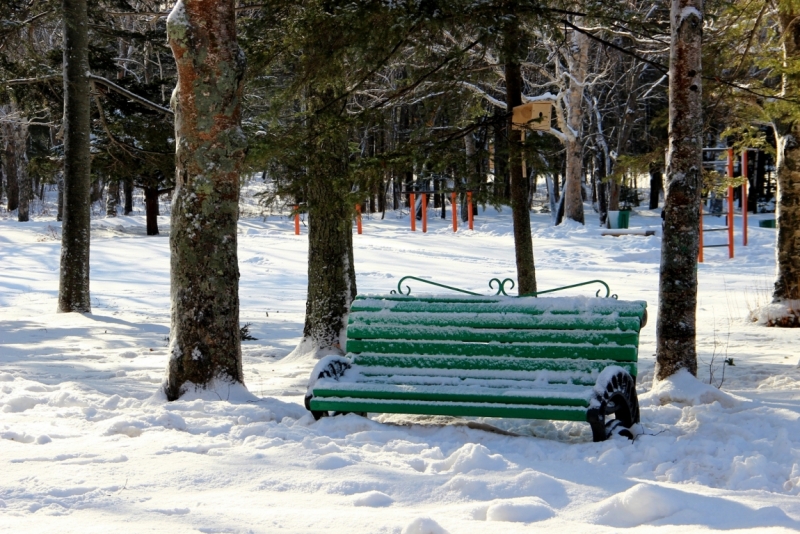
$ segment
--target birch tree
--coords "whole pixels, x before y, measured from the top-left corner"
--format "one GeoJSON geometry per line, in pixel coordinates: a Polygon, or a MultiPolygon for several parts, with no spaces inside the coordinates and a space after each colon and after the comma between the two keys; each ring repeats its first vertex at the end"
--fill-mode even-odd
{"type": "Polygon", "coordinates": [[[697,373],[696,335],[697,261],[699,246],[699,214],[702,185],[702,130],[701,49],[704,5],[702,0],[672,0],[670,14],[671,34],[669,90],[669,146],[667,158],[667,185],[659,283],[659,304],[657,324],[657,359],[656,378],[661,381],[681,369],[686,369],[693,374],[697,373]]]}
{"type": "Polygon", "coordinates": [[[246,150],[246,141],[241,129],[241,98],[245,61],[236,39],[234,0],[179,0],[168,17],[167,26],[168,39],[177,64],[178,82],[173,97],[176,139],[176,186],[173,196],[170,243],[171,259],[171,312],[170,357],[164,389],[168,400],[175,400],[191,389],[214,389],[230,383],[243,383],[239,318],[237,231],[240,170],[246,150]]]}

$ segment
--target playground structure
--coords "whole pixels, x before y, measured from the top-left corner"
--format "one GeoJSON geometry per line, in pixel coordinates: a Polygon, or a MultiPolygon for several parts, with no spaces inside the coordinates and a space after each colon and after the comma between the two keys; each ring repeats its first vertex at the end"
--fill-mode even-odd
{"type": "MultiPolygon", "coordinates": [[[[726,216],[726,226],[715,228],[705,228],[703,221],[705,202],[701,202],[700,209],[698,263],[704,263],[704,248],[727,247],[729,259],[734,258],[734,187],[730,184],[727,189],[727,212],[719,214],[726,216]],[[728,243],[718,244],[704,244],[704,232],[727,231],[728,243]]],[[[747,153],[750,149],[745,148],[742,152],[742,175],[745,179],[742,185],[742,228],[743,246],[748,246],[748,202],[747,198],[749,182],[747,153]]],[[[703,152],[727,151],[726,170],[728,180],[734,178],[734,148],[703,148],[703,152]]],[[[708,162],[712,164],[717,162],[708,162]]]]}

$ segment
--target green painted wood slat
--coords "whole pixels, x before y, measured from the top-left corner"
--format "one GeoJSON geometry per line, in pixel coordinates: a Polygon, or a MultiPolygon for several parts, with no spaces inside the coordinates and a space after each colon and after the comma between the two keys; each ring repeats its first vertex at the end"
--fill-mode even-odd
{"type": "MultiPolygon", "coordinates": [[[[531,372],[545,371],[564,372],[571,371],[587,373],[599,372],[609,365],[617,365],[628,371],[633,377],[637,376],[637,364],[633,362],[619,362],[607,360],[568,359],[497,357],[463,356],[432,356],[363,353],[347,355],[352,358],[353,364],[363,368],[376,367],[419,369],[468,370],[531,372]]],[[[369,372],[368,368],[360,370],[364,373],[369,372]]]]}
{"type": "Polygon", "coordinates": [[[354,353],[366,352],[400,354],[472,356],[489,356],[531,358],[564,358],[598,360],[597,359],[620,361],[636,361],[638,349],[634,346],[608,346],[552,344],[467,343],[388,340],[347,340],[347,351],[354,353]]]}
{"type": "Polygon", "coordinates": [[[347,338],[361,340],[374,339],[401,340],[405,339],[447,341],[484,342],[496,342],[511,343],[515,342],[574,343],[590,343],[596,345],[613,343],[623,346],[638,346],[638,336],[636,332],[540,330],[518,330],[482,329],[446,326],[438,327],[411,325],[368,325],[354,322],[347,327],[347,338]]]}
{"type": "Polygon", "coordinates": [[[586,421],[586,409],[575,407],[542,407],[471,403],[449,403],[389,401],[329,398],[321,398],[313,397],[310,402],[311,409],[317,411],[329,411],[352,412],[393,413],[479,417],[495,417],[582,421],[586,421]]]}
{"type": "Polygon", "coordinates": [[[532,329],[589,330],[617,330],[638,332],[641,324],[638,317],[577,316],[569,316],[509,314],[498,313],[494,314],[459,313],[437,314],[427,314],[394,312],[390,313],[352,312],[349,317],[348,324],[357,324],[376,325],[380,324],[395,325],[446,326],[486,329],[490,328],[513,329],[532,329]]]}

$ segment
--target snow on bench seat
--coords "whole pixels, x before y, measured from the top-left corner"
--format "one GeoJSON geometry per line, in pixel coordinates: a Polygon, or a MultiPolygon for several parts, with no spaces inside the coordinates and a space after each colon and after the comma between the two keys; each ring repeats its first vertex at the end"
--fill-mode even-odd
{"type": "Polygon", "coordinates": [[[639,331],[646,320],[646,302],[601,298],[569,297],[532,298],[461,296],[358,296],[352,305],[347,328],[346,357],[311,381],[306,404],[313,413],[338,412],[370,412],[576,420],[587,420],[587,411],[597,403],[597,381],[609,367],[633,380],[637,372],[639,331]]]}

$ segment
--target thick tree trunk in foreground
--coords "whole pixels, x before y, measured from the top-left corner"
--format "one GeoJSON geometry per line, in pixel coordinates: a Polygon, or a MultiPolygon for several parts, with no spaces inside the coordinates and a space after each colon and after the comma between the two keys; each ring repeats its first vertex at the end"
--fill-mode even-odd
{"type": "Polygon", "coordinates": [[[311,179],[307,189],[309,236],[308,273],[308,290],[303,338],[310,343],[317,356],[341,350],[340,335],[345,325],[350,306],[356,294],[356,283],[352,244],[352,219],[353,207],[346,201],[347,191],[342,190],[340,180],[330,179],[331,168],[327,166],[327,173],[321,169],[319,174],[311,179]]]}
{"type": "MultiPolygon", "coordinates": [[[[800,119],[797,115],[797,111],[794,109],[774,122],[777,145],[777,170],[778,182],[776,215],[778,230],[776,249],[777,263],[777,271],[772,302],[786,306],[781,316],[771,319],[769,324],[773,326],[800,327],[800,119]]],[[[780,24],[783,36],[784,60],[785,65],[797,64],[800,60],[800,26],[795,18],[800,14],[793,9],[783,8],[780,13],[780,24]]],[[[783,75],[783,96],[790,99],[800,97],[800,75],[795,68],[783,75]]]]}
{"type": "Polygon", "coordinates": [[[566,165],[564,195],[565,211],[565,218],[585,224],[582,193],[582,151],[581,134],[583,119],[583,105],[584,83],[587,76],[589,41],[588,36],[573,30],[571,38],[571,52],[573,59],[567,100],[569,111],[568,123],[571,131],[565,146],[565,153],[566,165]]]}
{"type": "Polygon", "coordinates": [[[657,325],[657,357],[656,378],[661,380],[684,368],[696,375],[697,369],[696,344],[697,262],[699,242],[699,215],[702,178],[701,56],[703,0],[672,0],[670,17],[672,33],[670,60],[669,93],[669,149],[667,157],[667,186],[659,290],[659,305],[657,325]]]}
{"type": "Polygon", "coordinates": [[[245,62],[236,40],[234,0],[179,0],[167,20],[168,41],[176,59],[178,82],[174,98],[176,141],[176,185],[173,197],[170,240],[171,260],[171,312],[170,357],[164,390],[169,400],[175,400],[192,388],[200,389],[213,388],[216,380],[227,384],[243,382],[240,342],[237,245],[237,230],[240,171],[246,148],[246,141],[241,128],[241,93],[245,62]]]}
{"type": "Polygon", "coordinates": [[[88,17],[86,0],[63,0],[64,32],[64,123],[63,127],[64,143],[64,200],[62,218],[62,238],[58,312],[90,312],[89,276],[91,207],[90,202],[91,179],[90,172],[90,86],[87,74],[89,70],[88,55],[88,17]]]}
{"type": "Polygon", "coordinates": [[[507,125],[509,156],[510,190],[517,274],[517,288],[520,295],[536,292],[537,290],[528,199],[528,182],[522,171],[522,155],[521,132],[512,129],[513,108],[522,104],[522,79],[519,61],[521,33],[518,26],[519,22],[515,19],[508,23],[504,39],[506,97],[507,125]]]}
{"type": "Polygon", "coordinates": [[[305,348],[320,356],[341,351],[340,338],[350,306],[357,292],[353,253],[352,233],[354,206],[348,198],[352,186],[348,174],[348,145],[347,128],[335,111],[324,106],[336,96],[332,89],[310,89],[308,97],[309,109],[323,109],[309,121],[310,137],[315,140],[308,153],[308,183],[306,188],[308,208],[309,240],[308,267],[308,288],[303,343],[309,344],[305,348]]]}

